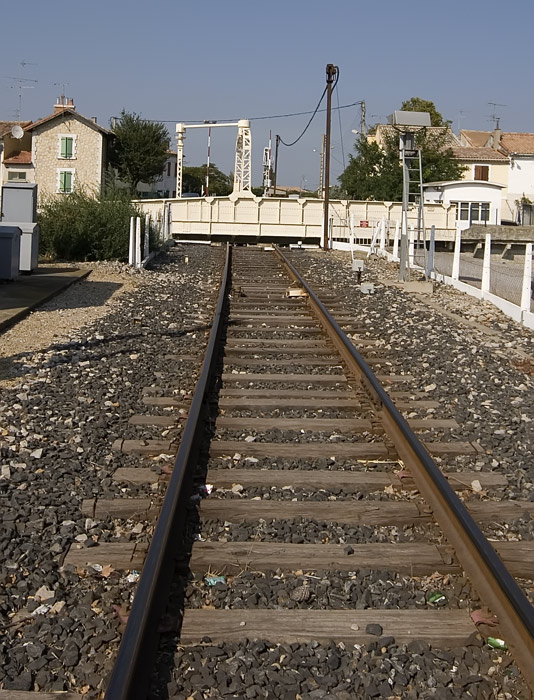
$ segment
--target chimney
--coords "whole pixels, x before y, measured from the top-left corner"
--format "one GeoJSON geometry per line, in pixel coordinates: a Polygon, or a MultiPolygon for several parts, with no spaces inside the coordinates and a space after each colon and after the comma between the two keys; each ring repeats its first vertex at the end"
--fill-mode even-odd
{"type": "Polygon", "coordinates": [[[495,127],[492,133],[492,148],[497,151],[500,147],[500,143],[502,134],[500,127],[500,120],[497,118],[495,127]]]}
{"type": "Polygon", "coordinates": [[[75,106],[72,98],[68,98],[62,95],[56,99],[56,103],[54,106],[54,115],[65,110],[69,110],[73,111],[75,110],[75,106]]]}

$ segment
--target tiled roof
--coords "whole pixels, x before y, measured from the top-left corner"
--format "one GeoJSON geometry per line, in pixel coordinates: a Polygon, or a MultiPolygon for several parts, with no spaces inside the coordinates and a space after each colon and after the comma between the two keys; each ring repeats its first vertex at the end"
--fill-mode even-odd
{"type": "Polygon", "coordinates": [[[10,134],[11,130],[13,126],[18,125],[24,128],[28,126],[32,122],[28,121],[20,122],[22,121],[0,121],[0,140],[6,135],[10,134]]]}
{"type": "Polygon", "coordinates": [[[9,157],[4,159],[4,164],[31,164],[32,161],[31,156],[31,151],[23,150],[25,151],[21,151],[15,152],[9,157]]]}
{"type": "Polygon", "coordinates": [[[477,147],[457,146],[452,148],[453,153],[455,158],[462,160],[491,161],[508,162],[509,158],[501,152],[488,147],[477,147]]]}
{"type": "MultiPolygon", "coordinates": [[[[451,147],[458,146],[459,142],[452,130],[448,127],[431,127],[425,127],[426,136],[430,137],[434,136],[438,137],[445,136],[443,147],[451,147]]],[[[382,145],[384,139],[393,136],[398,137],[398,130],[390,124],[380,124],[376,126],[376,132],[375,136],[370,136],[368,140],[375,140],[380,145],[382,145]]],[[[421,129],[415,129],[416,133],[421,129]]]]}
{"type": "Polygon", "coordinates": [[[524,133],[502,132],[500,144],[502,148],[510,154],[529,155],[534,154],[534,133],[524,133]]]}
{"type": "Polygon", "coordinates": [[[71,109],[67,108],[64,109],[41,119],[26,126],[25,131],[33,131],[35,128],[40,126],[59,117],[63,117],[65,115],[73,116],[74,118],[106,135],[112,133],[105,129],[92,120],[87,118],[71,109]]]}
{"type": "Polygon", "coordinates": [[[492,132],[488,131],[466,130],[460,130],[460,141],[466,141],[468,146],[477,147],[485,147],[488,140],[492,132]]]}

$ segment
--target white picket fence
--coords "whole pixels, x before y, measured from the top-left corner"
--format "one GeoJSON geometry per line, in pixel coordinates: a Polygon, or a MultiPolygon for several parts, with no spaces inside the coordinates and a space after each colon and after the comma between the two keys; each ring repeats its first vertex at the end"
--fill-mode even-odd
{"type": "MultiPolygon", "coordinates": [[[[434,241],[431,234],[428,247],[425,243],[425,265],[418,264],[416,260],[416,239],[413,225],[409,232],[409,264],[411,269],[424,273],[426,277],[451,286],[471,296],[488,302],[500,309],[508,317],[530,329],[534,329],[534,314],[531,310],[532,306],[532,261],[533,243],[514,244],[515,246],[524,245],[524,259],[522,268],[515,264],[512,274],[508,276],[521,291],[514,295],[520,300],[518,304],[505,297],[505,283],[497,281],[497,277],[502,278],[502,272],[492,265],[492,238],[490,233],[486,234],[483,243],[478,246],[483,248],[483,256],[480,279],[480,286],[461,280],[461,267],[466,265],[466,261],[461,259],[462,231],[457,227],[455,239],[451,273],[447,274],[438,270],[435,263],[434,241]]],[[[385,257],[390,261],[399,262],[400,225],[396,224],[391,251],[389,244],[389,233],[387,229],[387,223],[384,219],[375,226],[370,245],[364,246],[355,243],[356,239],[351,226],[350,251],[358,250],[385,257]]],[[[478,283],[478,279],[473,278],[474,282],[478,283]]]]}

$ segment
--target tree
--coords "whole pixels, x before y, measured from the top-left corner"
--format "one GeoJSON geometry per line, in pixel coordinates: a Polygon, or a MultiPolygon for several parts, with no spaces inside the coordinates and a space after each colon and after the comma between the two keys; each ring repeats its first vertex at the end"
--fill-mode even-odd
{"type": "Polygon", "coordinates": [[[117,168],[119,179],[128,184],[132,193],[135,193],[139,182],[145,182],[149,183],[162,174],[168,155],[170,138],[167,129],[163,124],[143,119],[135,113],[128,113],[123,109],[121,115],[113,131],[115,139],[111,154],[112,164],[117,168]]]}
{"type": "Polygon", "coordinates": [[[417,97],[413,97],[402,103],[401,110],[406,111],[427,112],[430,114],[431,126],[449,126],[452,122],[444,119],[440,112],[437,109],[433,101],[427,100],[417,97]]]}
{"type": "MultiPolygon", "coordinates": [[[[380,201],[402,201],[402,170],[399,151],[399,139],[396,131],[389,127],[390,131],[386,131],[384,142],[380,145],[373,141],[369,141],[363,136],[359,137],[355,144],[356,156],[349,155],[349,164],[339,178],[340,184],[351,198],[364,200],[369,199],[380,201]]],[[[450,135],[450,122],[445,121],[432,102],[415,97],[402,103],[402,111],[426,111],[430,113],[432,126],[437,128],[423,129],[416,131],[416,146],[421,150],[423,182],[460,179],[465,168],[456,161],[452,150],[448,144],[450,135]]],[[[411,164],[416,165],[417,160],[411,164]]]]}
{"type": "MultiPolygon", "coordinates": [[[[194,192],[200,195],[205,191],[206,181],[206,174],[207,164],[200,166],[188,166],[183,168],[182,183],[182,192],[194,192]]],[[[233,190],[233,177],[220,171],[214,163],[210,163],[209,170],[209,196],[228,196],[233,190]]]]}
{"type": "Polygon", "coordinates": [[[349,164],[345,170],[338,179],[342,188],[350,198],[359,200],[398,201],[402,198],[402,171],[399,159],[398,149],[396,155],[393,148],[382,149],[376,142],[369,142],[364,135],[360,135],[355,145],[357,156],[349,155],[349,164]]]}

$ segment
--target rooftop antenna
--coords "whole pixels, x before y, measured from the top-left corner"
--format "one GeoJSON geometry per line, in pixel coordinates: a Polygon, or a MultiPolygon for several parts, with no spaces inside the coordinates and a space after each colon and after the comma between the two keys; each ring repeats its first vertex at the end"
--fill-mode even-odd
{"type": "Polygon", "coordinates": [[[70,85],[70,83],[68,82],[55,82],[54,85],[62,88],[62,93],[61,91],[62,96],[65,96],[66,94],[66,86],[70,85]]]}
{"type": "Polygon", "coordinates": [[[462,109],[458,111],[458,116],[457,120],[458,124],[458,133],[462,132],[461,131],[461,123],[465,115],[469,113],[469,110],[462,110],[462,109]]]}
{"type": "Polygon", "coordinates": [[[493,112],[490,118],[491,118],[494,123],[494,127],[497,129],[501,128],[500,127],[500,118],[496,113],[496,107],[507,107],[507,105],[499,103],[492,102],[488,102],[489,106],[493,106],[493,112]]]}
{"type": "Polygon", "coordinates": [[[23,71],[26,65],[38,65],[34,63],[23,61],[20,62],[20,77],[4,76],[8,79],[13,81],[18,84],[18,107],[15,111],[15,120],[20,122],[22,115],[22,97],[24,89],[33,89],[35,85],[25,85],[25,83],[37,83],[37,80],[23,78],[23,71]]]}

